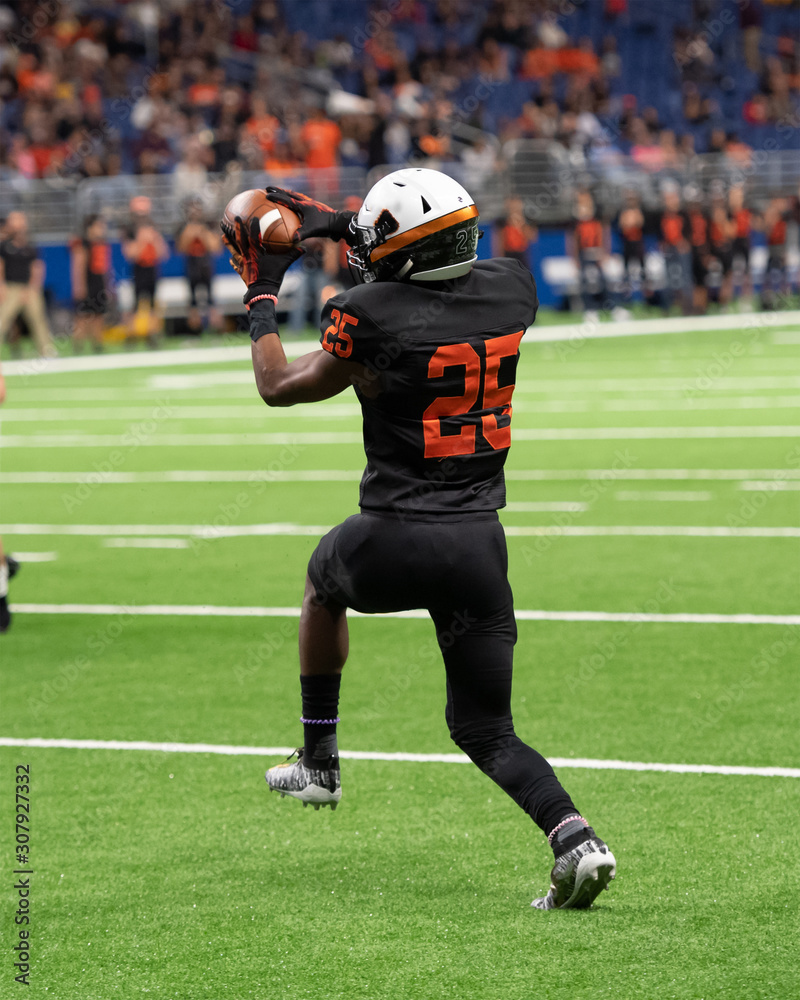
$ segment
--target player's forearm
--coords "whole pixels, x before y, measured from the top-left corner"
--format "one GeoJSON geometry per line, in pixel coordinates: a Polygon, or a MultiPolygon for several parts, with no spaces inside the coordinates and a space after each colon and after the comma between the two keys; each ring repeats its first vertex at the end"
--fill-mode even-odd
{"type": "Polygon", "coordinates": [[[290,405],[292,401],[284,401],[282,393],[284,373],[288,365],[283,346],[277,333],[278,329],[274,306],[270,309],[264,308],[265,303],[255,303],[250,309],[248,318],[253,341],[251,351],[252,362],[257,388],[264,402],[271,406],[290,405]]]}
{"type": "Polygon", "coordinates": [[[327,399],[343,390],[350,382],[333,384],[320,369],[320,362],[325,360],[325,352],[317,350],[287,363],[279,338],[273,334],[262,338],[252,346],[252,357],[257,387],[262,398],[269,406],[284,407],[327,399]]]}
{"type": "Polygon", "coordinates": [[[327,351],[317,350],[302,356],[289,363],[277,332],[278,328],[274,307],[270,299],[253,303],[249,315],[252,344],[252,360],[257,388],[263,400],[270,406],[287,406],[331,398],[350,386],[361,367],[333,358],[327,351]]]}
{"type": "Polygon", "coordinates": [[[302,357],[289,366],[278,332],[274,303],[270,299],[253,303],[248,315],[251,337],[253,341],[251,354],[257,388],[263,400],[270,406],[288,406],[308,400],[301,396],[299,378],[304,366],[300,364],[302,357]]]}

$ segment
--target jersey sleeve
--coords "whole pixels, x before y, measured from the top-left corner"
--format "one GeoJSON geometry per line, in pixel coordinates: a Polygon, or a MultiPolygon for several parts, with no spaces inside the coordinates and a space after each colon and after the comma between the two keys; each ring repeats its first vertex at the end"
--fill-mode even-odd
{"type": "Polygon", "coordinates": [[[385,349],[385,336],[367,316],[353,304],[347,301],[346,293],[331,297],[323,307],[320,324],[320,341],[322,348],[336,357],[373,367],[380,364],[379,358],[385,349]]]}
{"type": "Polygon", "coordinates": [[[534,323],[539,307],[539,303],[536,284],[534,276],[528,267],[521,260],[514,260],[515,270],[515,275],[522,285],[525,305],[525,315],[523,319],[526,328],[534,323]]]}

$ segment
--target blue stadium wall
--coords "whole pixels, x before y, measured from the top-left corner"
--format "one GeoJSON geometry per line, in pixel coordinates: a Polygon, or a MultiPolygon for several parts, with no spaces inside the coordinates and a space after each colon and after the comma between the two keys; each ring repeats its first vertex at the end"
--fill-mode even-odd
{"type": "MultiPolygon", "coordinates": [[[[531,253],[533,270],[537,285],[540,304],[547,307],[559,307],[562,300],[544,280],[541,265],[542,258],[566,255],[566,228],[540,229],[539,238],[531,253]]],[[[46,265],[46,287],[50,301],[61,306],[68,306],[71,300],[70,258],[68,244],[41,245],[40,250],[46,265]]],[[[174,244],[169,240],[171,254],[170,259],[161,266],[160,273],[162,277],[179,277],[185,274],[185,258],[174,253],[174,244]]],[[[131,268],[123,256],[119,242],[112,245],[112,264],[115,280],[124,280],[130,277],[131,268]]],[[[487,227],[483,238],[479,241],[478,249],[479,260],[491,257],[492,237],[491,228],[487,227]]],[[[227,256],[221,255],[217,258],[215,270],[217,274],[230,274],[230,267],[227,256]]],[[[618,236],[615,232],[611,247],[616,253],[621,251],[618,236]]],[[[763,236],[754,233],[754,246],[763,241],[763,236]]]]}

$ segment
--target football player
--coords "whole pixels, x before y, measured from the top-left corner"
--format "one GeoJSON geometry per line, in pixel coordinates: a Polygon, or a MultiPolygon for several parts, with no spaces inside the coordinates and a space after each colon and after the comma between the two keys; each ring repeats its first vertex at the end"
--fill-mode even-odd
{"type": "Polygon", "coordinates": [[[510,708],[513,648],[517,637],[504,533],[496,511],[505,504],[504,465],[511,442],[511,403],[520,343],[539,306],[532,274],[517,259],[477,261],[478,209],[463,186],[436,170],[409,167],[387,175],[370,190],[358,213],[339,212],[296,192],[268,187],[269,198],[294,210],[303,220],[296,238],[323,237],[345,241],[356,286],[329,299],[321,316],[321,348],[288,364],[278,334],[276,307],[282,277],[301,249],[278,256],[262,252],[257,218],[222,227],[233,265],[244,279],[256,385],[267,405],[284,406],[330,398],[353,385],[362,407],[367,467],[360,486],[360,511],[324,536],[310,559],[299,629],[304,747],[265,774],[270,789],[315,805],[336,807],[342,795],[336,732],[340,679],[348,651],[347,608],[367,614],[425,608],[433,620],[447,675],[446,719],[454,742],[542,828],[556,854],[549,892],[532,904],[540,909],[588,907],[615,875],[615,857],[579,812],[544,757],[516,736],[510,708]]]}

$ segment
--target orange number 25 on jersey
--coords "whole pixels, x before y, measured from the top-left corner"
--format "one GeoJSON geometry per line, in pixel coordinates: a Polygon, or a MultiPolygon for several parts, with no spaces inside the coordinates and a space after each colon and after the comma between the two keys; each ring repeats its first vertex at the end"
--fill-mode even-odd
{"type": "Polygon", "coordinates": [[[346,358],[351,355],[353,348],[353,343],[351,335],[345,331],[348,325],[354,327],[358,325],[358,319],[346,313],[341,313],[340,309],[332,309],[331,314],[332,322],[325,331],[321,344],[324,349],[342,358],[346,358]]]}
{"type": "MultiPolygon", "coordinates": [[[[481,397],[481,357],[472,345],[463,343],[439,347],[429,361],[428,378],[441,378],[447,368],[464,366],[464,392],[460,395],[438,397],[428,406],[423,415],[423,424],[426,458],[442,458],[476,453],[477,424],[463,422],[457,433],[442,435],[441,418],[455,418],[468,414],[481,397]]],[[[511,401],[514,385],[498,386],[500,365],[504,358],[517,356],[524,330],[519,332],[491,339],[485,342],[486,366],[480,409],[497,411],[481,415],[481,435],[493,450],[500,450],[511,446],[511,401]],[[498,425],[498,413],[510,419],[502,426],[498,425]]]]}

